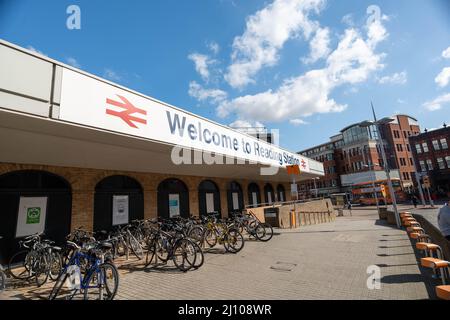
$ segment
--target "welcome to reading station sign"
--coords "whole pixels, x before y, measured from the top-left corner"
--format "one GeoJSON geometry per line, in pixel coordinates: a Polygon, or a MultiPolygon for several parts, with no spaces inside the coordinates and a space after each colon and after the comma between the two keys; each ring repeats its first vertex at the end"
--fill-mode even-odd
{"type": "Polygon", "coordinates": [[[292,153],[265,142],[196,116],[189,113],[128,91],[71,70],[63,69],[60,114],[60,119],[63,120],[141,137],[176,145],[205,151],[281,167],[296,164],[300,166],[303,172],[310,172],[308,159],[297,154],[292,153]]]}

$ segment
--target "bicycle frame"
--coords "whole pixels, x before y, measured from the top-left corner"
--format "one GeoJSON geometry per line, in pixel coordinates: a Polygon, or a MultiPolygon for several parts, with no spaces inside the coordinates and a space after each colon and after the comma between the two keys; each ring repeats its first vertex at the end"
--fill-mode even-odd
{"type": "Polygon", "coordinates": [[[69,267],[75,265],[81,268],[81,259],[86,259],[90,263],[90,267],[86,271],[84,277],[81,272],[79,273],[80,277],[80,290],[83,290],[97,288],[97,286],[89,286],[86,282],[91,279],[92,275],[96,272],[99,280],[99,283],[103,284],[103,278],[101,274],[99,266],[102,264],[102,259],[91,257],[93,256],[80,252],[78,249],[74,254],[69,261],[64,267],[62,272],[66,274],[69,267]]]}

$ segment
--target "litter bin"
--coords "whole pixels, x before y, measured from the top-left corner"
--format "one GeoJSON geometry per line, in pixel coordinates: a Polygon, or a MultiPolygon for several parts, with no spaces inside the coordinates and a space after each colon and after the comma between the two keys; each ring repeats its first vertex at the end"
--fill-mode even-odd
{"type": "Polygon", "coordinates": [[[265,222],[269,224],[274,227],[279,227],[279,212],[278,208],[265,208],[264,211],[265,222]]]}

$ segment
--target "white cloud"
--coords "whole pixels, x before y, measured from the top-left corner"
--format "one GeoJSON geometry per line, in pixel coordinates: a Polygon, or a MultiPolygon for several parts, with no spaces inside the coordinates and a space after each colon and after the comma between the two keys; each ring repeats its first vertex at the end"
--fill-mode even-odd
{"type": "Polygon", "coordinates": [[[397,98],[397,103],[401,104],[405,104],[407,102],[404,100],[399,98],[398,100],[397,98]]]}
{"type": "Polygon", "coordinates": [[[114,81],[118,81],[122,79],[123,78],[119,75],[113,70],[109,68],[107,68],[104,70],[103,77],[105,78],[114,81]]]}
{"type": "Polygon", "coordinates": [[[447,104],[450,103],[450,93],[446,94],[444,94],[438,97],[431,101],[425,102],[423,105],[423,107],[429,111],[434,111],[442,109],[442,106],[447,104]]]}
{"type": "Polygon", "coordinates": [[[335,88],[342,85],[360,83],[366,81],[372,73],[384,67],[381,61],[384,57],[383,53],[378,54],[374,52],[377,44],[388,36],[386,30],[378,20],[367,27],[367,35],[365,39],[358,31],[352,28],[345,31],[336,48],[327,58],[325,68],[309,71],[302,75],[285,80],[277,90],[270,90],[252,95],[241,96],[229,101],[225,101],[217,107],[218,116],[225,117],[232,113],[236,113],[239,119],[251,119],[261,121],[282,121],[288,119],[294,119],[316,113],[341,112],[348,106],[337,102],[329,96],[335,88]]]}
{"type": "Polygon", "coordinates": [[[204,101],[209,100],[216,103],[220,102],[226,99],[227,98],[227,94],[226,92],[219,89],[206,89],[201,86],[201,85],[194,81],[192,81],[189,85],[189,90],[188,92],[190,96],[195,98],[200,101],[204,101]]]}
{"type": "Polygon", "coordinates": [[[235,38],[233,42],[232,63],[228,68],[225,79],[233,88],[241,88],[250,83],[254,82],[253,78],[261,68],[275,65],[278,61],[279,57],[278,53],[286,41],[301,34],[307,39],[318,27],[318,23],[309,19],[309,14],[314,12],[317,13],[324,7],[325,0],[275,0],[274,2],[247,18],[246,29],[242,35],[235,38]]]}
{"type": "Polygon", "coordinates": [[[442,52],[442,57],[448,59],[450,59],[450,47],[449,47],[442,52]]]}
{"type": "Polygon", "coordinates": [[[301,125],[303,125],[310,124],[302,119],[297,118],[295,119],[291,119],[289,122],[292,124],[296,126],[301,125]]]}
{"type": "Polygon", "coordinates": [[[450,81],[450,67],[446,67],[441,71],[435,79],[435,81],[440,87],[444,87],[448,85],[450,81]]]}
{"type": "Polygon", "coordinates": [[[217,55],[218,54],[220,50],[220,46],[215,42],[214,41],[212,42],[207,43],[207,46],[210,51],[214,53],[213,54],[217,55]]]}
{"type": "Polygon", "coordinates": [[[81,66],[76,59],[72,57],[67,57],[69,58],[66,58],[67,63],[72,66],[76,68],[80,68],[81,66]]]}
{"type": "Polygon", "coordinates": [[[318,28],[313,38],[310,43],[310,52],[309,57],[302,60],[308,64],[313,63],[319,60],[319,59],[326,58],[330,52],[329,43],[330,45],[330,37],[328,28],[318,28]]]}
{"type": "Polygon", "coordinates": [[[407,80],[407,72],[405,71],[402,72],[393,74],[379,78],[378,81],[381,84],[406,84],[407,80]]]}
{"type": "Polygon", "coordinates": [[[234,121],[233,123],[229,124],[230,127],[239,129],[240,128],[265,128],[264,124],[260,123],[262,122],[255,121],[257,122],[253,122],[237,119],[239,120],[234,121]]]}
{"type": "Polygon", "coordinates": [[[348,26],[352,27],[354,26],[353,15],[351,14],[347,14],[342,17],[341,22],[347,25],[348,26]]]}
{"type": "Polygon", "coordinates": [[[37,49],[30,45],[26,48],[33,52],[44,56],[48,56],[48,55],[37,49]]]}
{"type": "Polygon", "coordinates": [[[194,62],[196,71],[198,72],[204,81],[209,81],[210,74],[209,69],[209,65],[213,64],[216,61],[211,59],[206,55],[201,54],[197,53],[193,53],[188,56],[188,59],[192,60],[194,62]]]}

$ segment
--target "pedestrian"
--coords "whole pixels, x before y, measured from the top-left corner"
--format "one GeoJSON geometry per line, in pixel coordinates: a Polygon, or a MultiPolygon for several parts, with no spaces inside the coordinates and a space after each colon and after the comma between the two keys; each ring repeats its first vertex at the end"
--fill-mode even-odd
{"type": "Polygon", "coordinates": [[[414,207],[415,208],[417,208],[418,201],[418,197],[417,199],[416,195],[413,195],[412,200],[414,207]]]}
{"type": "Polygon", "coordinates": [[[445,237],[448,240],[450,240],[450,208],[448,203],[445,203],[443,207],[439,210],[438,217],[438,222],[439,228],[441,232],[445,237]]]}
{"type": "Polygon", "coordinates": [[[347,200],[346,207],[349,211],[351,217],[352,215],[352,204],[350,200],[348,198],[347,200]]]}

